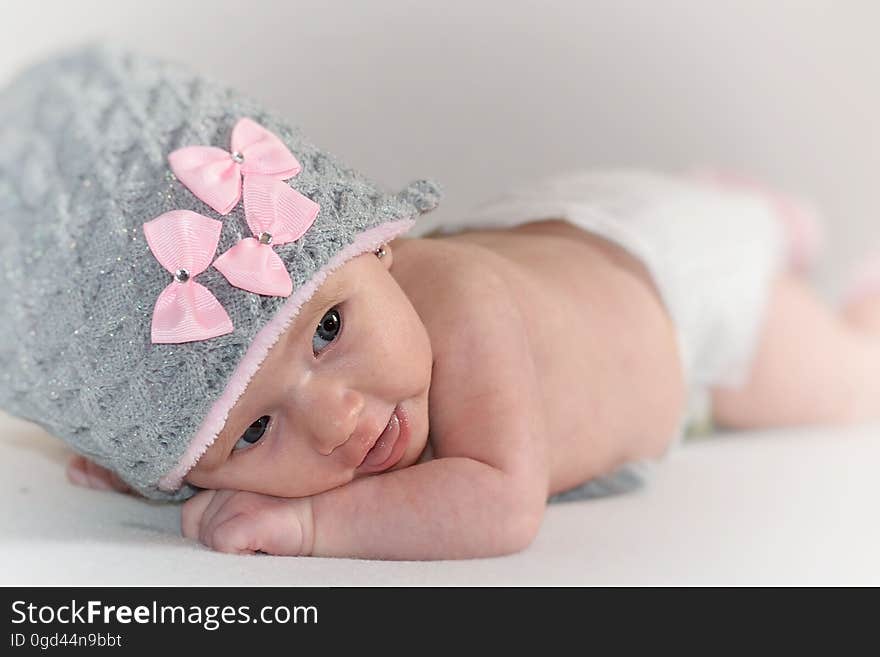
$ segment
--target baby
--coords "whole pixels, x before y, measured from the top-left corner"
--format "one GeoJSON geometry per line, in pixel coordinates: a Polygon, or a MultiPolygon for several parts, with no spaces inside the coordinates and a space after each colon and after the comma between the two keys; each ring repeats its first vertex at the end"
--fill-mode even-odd
{"type": "Polygon", "coordinates": [[[840,315],[820,304],[802,275],[815,257],[818,227],[796,202],[734,178],[625,171],[572,173],[525,186],[460,219],[404,236],[414,217],[436,204],[436,187],[423,181],[387,198],[354,172],[341,167],[249,101],[154,62],[98,48],[78,52],[31,72],[14,86],[0,112],[20,133],[48,135],[28,149],[50,162],[71,160],[62,197],[51,202],[52,229],[21,219],[35,216],[35,175],[49,169],[23,159],[17,172],[0,163],[0,219],[14,236],[4,254],[4,330],[17,346],[3,348],[3,406],[60,434],[78,450],[67,472],[75,483],[136,491],[151,498],[182,499],[182,533],[222,552],[400,559],[447,559],[498,555],[525,549],[539,530],[548,497],[659,459],[700,421],[734,429],[875,419],[880,391],[880,312],[871,271],[865,270],[840,315]],[[99,195],[81,191],[88,170],[59,128],[111,146],[88,153],[111,160],[99,195]],[[66,323],[61,346],[34,354],[59,326],[41,317],[52,304],[86,309],[66,323]],[[45,276],[27,269],[39,252],[83,278],[45,276]],[[38,98],[84,107],[85,122],[28,104],[38,98]],[[127,229],[118,241],[102,239],[91,215],[77,223],[79,201],[102,217],[108,234],[127,229]],[[92,238],[93,260],[75,247],[64,245],[92,238]],[[76,386],[58,380],[65,374],[77,376],[76,386]]]}

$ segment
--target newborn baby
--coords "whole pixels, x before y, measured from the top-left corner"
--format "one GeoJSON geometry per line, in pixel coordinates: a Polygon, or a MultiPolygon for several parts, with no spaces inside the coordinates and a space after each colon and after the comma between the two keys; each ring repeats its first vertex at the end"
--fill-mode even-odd
{"type": "Polygon", "coordinates": [[[677,430],[685,395],[672,325],[644,269],[622,250],[563,221],[545,221],[494,232],[471,232],[444,239],[399,239],[378,259],[370,254],[356,258],[336,273],[276,346],[232,413],[220,437],[186,478],[190,483],[206,489],[183,508],[183,533],[220,550],[383,558],[438,559],[495,555],[523,549],[537,533],[548,496],[615,469],[624,462],[661,455],[677,430]]]}
{"type": "MultiPolygon", "coordinates": [[[[354,258],[328,278],[273,349],[230,414],[222,432],[190,472],[186,481],[205,490],[183,505],[183,533],[221,551],[377,558],[438,559],[496,555],[525,548],[537,533],[548,496],[616,470],[621,464],[660,457],[679,436],[687,404],[688,382],[672,319],[645,265],[619,245],[564,220],[552,219],[423,239],[398,239],[379,251],[354,258]]],[[[774,274],[746,382],[739,387],[711,386],[712,420],[721,427],[746,428],[791,424],[848,422],[875,417],[870,367],[876,367],[877,349],[858,329],[869,308],[880,309],[873,299],[850,304],[851,322],[836,318],[816,300],[798,270],[807,264],[814,229],[792,203],[781,197],[725,194],[696,181],[622,172],[554,178],[555,199],[602,184],[633,194],[653,183],[680,197],[705,193],[704,202],[725,203],[750,223],[749,209],[780,225],[786,241],[788,269],[774,274]]],[[[706,320],[718,351],[729,350],[730,335],[706,320]]],[[[738,278],[757,265],[743,258],[727,276],[738,278]]],[[[708,213],[700,219],[711,225],[719,218],[708,213]]],[[[98,484],[114,482],[94,471],[98,484]]],[[[747,234],[738,249],[748,248],[747,234]]]]}
{"type": "MultiPolygon", "coordinates": [[[[527,185],[426,235],[403,236],[415,216],[434,207],[436,188],[419,182],[388,198],[268,117],[250,121],[259,111],[236,99],[234,111],[215,107],[226,91],[205,101],[205,83],[182,79],[174,103],[196,88],[191,127],[131,137],[147,155],[135,165],[109,167],[141,182],[108,190],[139,232],[109,222],[107,233],[122,232],[120,253],[69,261],[92,291],[76,301],[88,304],[58,362],[89,351],[96,339],[79,337],[99,325],[107,361],[86,357],[76,376],[114,376],[118,389],[93,392],[96,384],[59,387],[57,369],[34,385],[8,383],[3,406],[60,434],[82,454],[72,460],[68,474],[76,483],[130,490],[155,498],[183,499],[182,533],[219,551],[396,559],[446,559],[497,555],[524,549],[538,532],[548,497],[616,472],[627,465],[648,466],[675,445],[686,430],[709,417],[717,426],[737,428],[875,419],[880,352],[871,331],[880,328],[880,306],[863,293],[838,317],[817,301],[801,274],[815,254],[815,226],[796,202],[734,179],[627,171],[574,173],[527,185]],[[110,286],[102,277],[115,260],[137,262],[110,286]],[[127,420],[122,428],[107,421],[107,408],[127,420]],[[112,294],[118,307],[108,311],[101,294],[112,294]]],[[[164,105],[155,81],[176,75],[148,63],[90,51],[61,63],[66,75],[120,68],[112,84],[146,82],[147,93],[127,87],[125,105],[152,126],[162,119],[137,104],[164,105]]],[[[0,353],[0,360],[30,382],[33,322],[6,326],[30,349],[0,353]]],[[[7,296],[29,290],[22,257],[5,270],[7,296]]],[[[25,213],[28,186],[10,173],[14,210],[25,213]]],[[[56,252],[78,233],[62,221],[56,252]]],[[[108,152],[124,161],[133,147],[114,145],[108,152]]],[[[6,296],[6,306],[28,303],[6,296]]]]}

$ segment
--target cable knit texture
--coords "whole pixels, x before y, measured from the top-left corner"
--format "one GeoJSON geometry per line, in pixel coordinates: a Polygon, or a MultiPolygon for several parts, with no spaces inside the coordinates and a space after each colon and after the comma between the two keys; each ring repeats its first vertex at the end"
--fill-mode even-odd
{"type": "Polygon", "coordinates": [[[142,224],[172,209],[190,210],[223,222],[217,256],[250,234],[241,203],[222,218],[174,178],[166,159],[172,150],[189,145],[212,145],[227,149],[237,119],[248,116],[278,136],[302,164],[303,171],[286,183],[321,206],[316,222],[300,240],[275,247],[292,277],[294,294],[366,231],[397,221],[404,231],[412,218],[435,207],[440,197],[436,184],[420,181],[391,196],[307,141],[297,129],[234,90],[170,64],[102,45],[91,45],[58,55],[23,72],[0,96],[0,230],[0,407],[37,423],[100,465],[110,468],[141,493],[156,499],[184,499],[194,492],[188,485],[171,492],[159,489],[158,482],[180,462],[190,442],[256,336],[288,299],[255,294],[233,287],[211,266],[197,280],[216,296],[233,321],[233,333],[186,344],[151,344],[150,333],[153,304],[171,279],[146,246],[142,224]]]}

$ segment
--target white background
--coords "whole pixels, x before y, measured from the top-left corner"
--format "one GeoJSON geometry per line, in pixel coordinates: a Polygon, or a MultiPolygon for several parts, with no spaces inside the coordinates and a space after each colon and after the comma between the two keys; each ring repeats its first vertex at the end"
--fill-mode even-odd
{"type": "Polygon", "coordinates": [[[753,174],[776,186],[815,199],[829,220],[830,244],[816,279],[828,294],[836,293],[848,262],[880,248],[878,185],[880,178],[880,39],[880,3],[854,0],[599,0],[522,2],[503,0],[422,2],[395,0],[332,2],[325,0],[1,1],[3,34],[0,44],[0,81],[6,80],[21,66],[58,47],[101,37],[150,53],[184,61],[193,68],[238,86],[301,125],[312,140],[386,186],[398,187],[417,177],[433,177],[445,185],[446,195],[438,220],[531,177],[573,167],[624,165],[675,168],[709,163],[753,174]]]}

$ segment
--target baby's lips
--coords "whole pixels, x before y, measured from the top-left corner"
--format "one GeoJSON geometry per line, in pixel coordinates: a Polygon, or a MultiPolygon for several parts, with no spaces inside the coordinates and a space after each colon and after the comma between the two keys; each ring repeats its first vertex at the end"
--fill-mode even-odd
{"type": "Polygon", "coordinates": [[[372,447],[367,453],[362,463],[365,466],[378,466],[385,462],[389,457],[399,435],[399,421],[396,414],[392,414],[391,419],[372,447]]]}
{"type": "Polygon", "coordinates": [[[395,466],[401,459],[409,443],[410,432],[408,420],[405,411],[398,405],[394,410],[388,424],[358,467],[358,471],[367,474],[372,474],[385,471],[395,466]]]}

